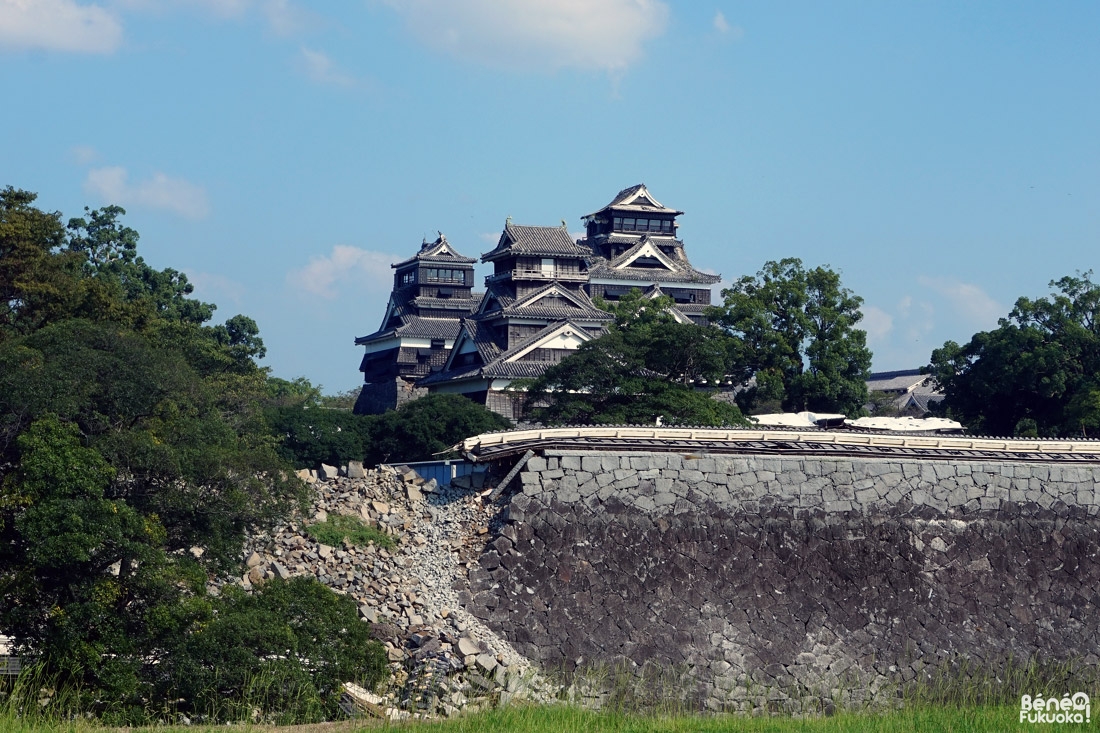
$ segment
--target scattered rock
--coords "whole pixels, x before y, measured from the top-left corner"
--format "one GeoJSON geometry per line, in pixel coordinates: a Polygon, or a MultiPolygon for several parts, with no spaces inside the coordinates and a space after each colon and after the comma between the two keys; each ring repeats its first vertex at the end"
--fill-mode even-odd
{"type": "MultiPolygon", "coordinates": [[[[391,688],[380,696],[366,697],[345,685],[340,706],[351,715],[383,716],[394,721],[414,717],[451,715],[495,702],[515,670],[531,670],[530,663],[463,608],[455,586],[464,587],[469,562],[476,561],[485,546],[487,510],[478,496],[461,487],[440,486],[405,467],[364,470],[357,462],[349,462],[345,478],[332,466],[322,465],[319,479],[312,482],[313,504],[287,525],[248,540],[247,575],[222,582],[235,582],[247,591],[273,577],[311,576],[356,601],[360,618],[370,623],[372,636],[384,644],[393,673],[391,688]],[[390,534],[399,542],[395,549],[347,544],[334,547],[314,541],[301,530],[306,523],[321,521],[334,515],[354,515],[390,534]]],[[[550,701],[559,691],[545,681],[532,698],[550,701]]]]}

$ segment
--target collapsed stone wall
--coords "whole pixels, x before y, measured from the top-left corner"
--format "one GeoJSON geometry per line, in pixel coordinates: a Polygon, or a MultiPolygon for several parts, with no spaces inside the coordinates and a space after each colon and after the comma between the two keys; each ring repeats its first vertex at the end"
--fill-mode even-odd
{"type": "Polygon", "coordinates": [[[428,389],[416,387],[414,381],[400,377],[395,377],[379,382],[367,383],[362,387],[353,410],[357,414],[381,414],[389,410],[395,409],[406,403],[420,398],[428,394],[428,389]]]}
{"type": "Polygon", "coordinates": [[[465,609],[546,669],[607,665],[674,670],[687,681],[685,691],[694,703],[717,710],[760,704],[792,708],[808,698],[825,704],[896,692],[898,685],[963,659],[970,668],[1076,659],[1090,666],[1100,662],[1100,561],[1100,467],[975,461],[925,462],[898,460],[549,452],[531,459],[520,476],[520,489],[506,505],[500,530],[486,547],[458,599],[465,609]]]}

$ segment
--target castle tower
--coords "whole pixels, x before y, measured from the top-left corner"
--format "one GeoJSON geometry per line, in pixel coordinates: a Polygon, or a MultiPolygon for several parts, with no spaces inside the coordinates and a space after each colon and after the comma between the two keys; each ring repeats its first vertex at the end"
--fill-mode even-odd
{"type": "Polygon", "coordinates": [[[652,298],[662,294],[672,297],[676,306],[673,314],[679,320],[706,324],[705,310],[711,303],[711,286],[721,280],[720,276],[704,273],[694,268],[688,259],[682,242],[677,238],[678,218],[684,212],[664,206],[651,195],[644,184],[638,184],[619,192],[607,206],[583,218],[588,235],[582,242],[592,250],[594,256],[589,265],[588,293],[594,298],[598,296],[613,303],[636,287],[652,298]]]}
{"type": "Polygon", "coordinates": [[[487,290],[475,313],[465,318],[443,370],[424,379],[422,385],[436,391],[462,394],[509,418],[519,418],[511,395],[505,391],[514,379],[537,376],[587,341],[601,334],[612,317],[594,306],[584,289],[588,276],[587,262],[593,252],[572,240],[564,224],[559,227],[517,226],[507,222],[495,248],[482,256],[482,261],[494,265],[494,272],[486,278],[487,290]]]}
{"type": "Polygon", "coordinates": [[[435,242],[425,242],[416,255],[394,265],[394,284],[381,326],[376,332],[356,339],[355,343],[364,347],[365,353],[360,367],[365,383],[355,406],[357,414],[377,414],[423,394],[415,385],[417,381],[442,368],[459,332],[462,319],[477,308],[483,294],[472,292],[475,259],[460,255],[441,232],[435,242]]]}

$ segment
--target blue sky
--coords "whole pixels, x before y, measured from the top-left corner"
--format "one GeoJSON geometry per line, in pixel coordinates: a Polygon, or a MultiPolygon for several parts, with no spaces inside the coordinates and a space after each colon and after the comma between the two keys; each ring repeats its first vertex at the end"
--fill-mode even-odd
{"type": "Polygon", "coordinates": [[[378,327],[396,263],[441,229],[463,254],[488,252],[509,215],[518,223],[556,225],[563,219],[578,233],[582,215],[600,208],[621,188],[643,181],[661,202],[685,210],[680,231],[694,264],[730,279],[755,272],[768,260],[791,256],[840,270],[845,285],[864,298],[864,321],[877,370],[918,367],[947,339],[963,341],[1006,315],[1017,296],[1043,296],[1051,279],[1096,267],[1100,222],[1100,2],[661,2],[657,0],[347,0],[337,3],[255,0],[0,0],[0,183],[38,192],[40,206],[76,217],[85,205],[122,204],[151,264],[187,271],[200,298],[217,303],[219,319],[243,312],[259,322],[274,375],[305,376],[332,392],[356,386],[360,353],[352,341],[378,327]]]}

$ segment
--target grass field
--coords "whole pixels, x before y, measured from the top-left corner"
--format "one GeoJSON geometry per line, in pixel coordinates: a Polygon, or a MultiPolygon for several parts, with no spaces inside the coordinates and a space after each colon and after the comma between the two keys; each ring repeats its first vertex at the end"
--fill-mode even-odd
{"type": "MultiPolygon", "coordinates": [[[[514,706],[433,723],[412,722],[396,723],[369,720],[283,727],[255,726],[200,726],[129,729],[159,733],[194,733],[232,730],[289,733],[349,733],[384,730],[418,733],[484,733],[488,731],[507,731],[511,733],[712,733],[897,733],[916,731],[981,732],[1023,731],[1041,729],[1067,731],[1091,729],[1092,725],[1031,725],[1018,723],[1019,706],[971,707],[944,707],[924,706],[884,713],[840,713],[832,717],[809,718],[726,716],[645,716],[589,711],[569,706],[514,706]]],[[[119,729],[108,729],[83,721],[71,722],[27,721],[0,715],[0,730],[6,733],[115,733],[119,729]]]]}

